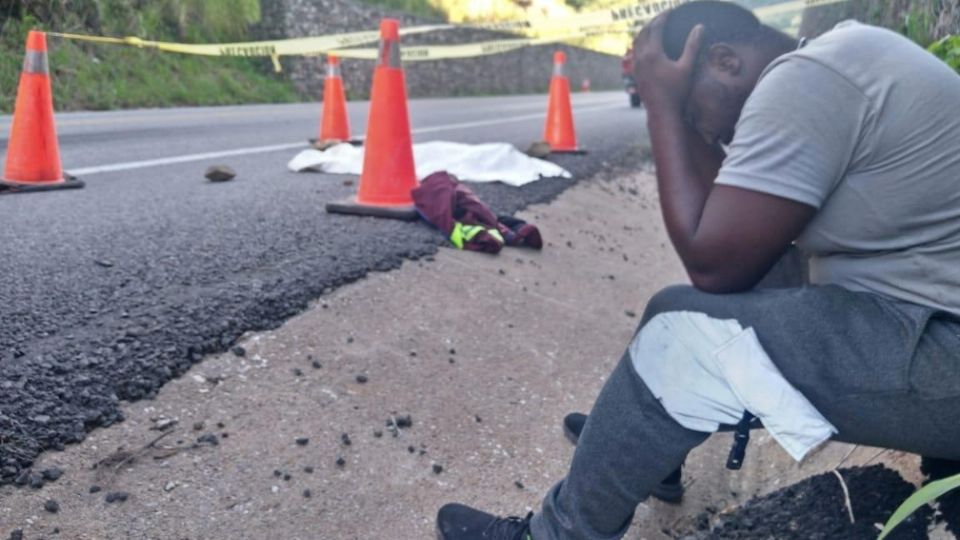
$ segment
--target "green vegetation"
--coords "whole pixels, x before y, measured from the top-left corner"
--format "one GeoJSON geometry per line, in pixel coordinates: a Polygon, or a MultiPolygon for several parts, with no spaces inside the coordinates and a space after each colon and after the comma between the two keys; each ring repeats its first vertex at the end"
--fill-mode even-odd
{"type": "Polygon", "coordinates": [[[960,36],[954,35],[950,35],[932,44],[928,50],[935,55],[943,60],[960,74],[960,36]]]}
{"type": "Polygon", "coordinates": [[[959,475],[933,482],[925,486],[912,495],[895,511],[879,536],[878,540],[882,540],[888,536],[893,530],[898,525],[906,519],[914,512],[921,507],[930,503],[948,492],[960,487],[960,475],[959,475]]]}
{"type": "MultiPolygon", "coordinates": [[[[123,46],[91,44],[48,37],[49,56],[55,103],[58,110],[102,109],[295,101],[299,97],[284,76],[273,74],[269,59],[255,59],[189,56],[123,46]]],[[[12,111],[23,57],[26,32],[33,29],[115,36],[131,35],[158,40],[206,43],[249,39],[248,27],[260,19],[259,0],[48,0],[31,2],[0,0],[0,78],[0,111],[12,111]]]]}

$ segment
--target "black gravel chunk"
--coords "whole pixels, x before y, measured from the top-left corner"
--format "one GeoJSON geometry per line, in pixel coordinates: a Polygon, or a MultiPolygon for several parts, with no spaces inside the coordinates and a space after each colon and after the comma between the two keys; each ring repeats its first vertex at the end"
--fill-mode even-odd
{"type": "Polygon", "coordinates": [[[237,345],[233,347],[232,346],[231,351],[235,356],[240,357],[245,357],[246,355],[246,350],[243,346],[237,345]]]}
{"type": "Polygon", "coordinates": [[[62,468],[54,467],[46,469],[41,473],[44,480],[48,481],[53,482],[59,479],[63,474],[62,468]]]}
{"type": "Polygon", "coordinates": [[[282,477],[284,481],[290,481],[292,477],[289,473],[285,473],[282,477]]]}
{"type": "Polygon", "coordinates": [[[341,436],[341,443],[345,446],[350,446],[352,443],[351,439],[347,433],[342,433],[341,436]]]}
{"type": "Polygon", "coordinates": [[[355,379],[357,383],[362,384],[363,384],[367,383],[369,379],[366,375],[357,375],[355,379]]]}
{"type": "Polygon", "coordinates": [[[345,466],[346,462],[343,457],[338,457],[336,461],[336,465],[339,467],[341,467],[345,466]]]}
{"type": "Polygon", "coordinates": [[[122,491],[118,491],[114,492],[108,492],[105,497],[105,501],[108,503],[121,503],[126,501],[129,497],[129,493],[122,491]]]}
{"type": "Polygon", "coordinates": [[[93,485],[89,488],[88,492],[92,494],[94,494],[99,492],[103,489],[99,486],[97,485],[93,485]]]}
{"type": "Polygon", "coordinates": [[[518,480],[514,482],[514,483],[517,488],[522,490],[523,488],[524,490],[525,486],[521,481],[518,480]]]}
{"type": "Polygon", "coordinates": [[[43,476],[37,473],[31,473],[29,477],[28,483],[31,488],[35,489],[39,489],[43,487],[44,483],[43,476]]]}
{"type": "Polygon", "coordinates": [[[397,416],[387,419],[386,424],[387,427],[406,428],[411,428],[413,424],[412,415],[404,415],[402,416],[397,416]]]}
{"type": "Polygon", "coordinates": [[[322,364],[318,361],[314,360],[311,364],[314,369],[320,369],[322,368],[322,364]]]}
{"type": "Polygon", "coordinates": [[[12,531],[11,532],[9,536],[9,540],[23,540],[24,537],[22,529],[16,529],[12,531]]]}
{"type": "Polygon", "coordinates": [[[302,494],[304,498],[310,498],[312,497],[312,493],[310,489],[307,489],[303,490],[302,494]]]}
{"type": "Polygon", "coordinates": [[[377,438],[381,438],[383,434],[384,433],[380,430],[375,430],[373,433],[374,437],[377,438]]]}
{"type": "Polygon", "coordinates": [[[439,464],[432,464],[432,469],[435,474],[439,474],[444,471],[443,470],[443,466],[439,464]]]}
{"type": "Polygon", "coordinates": [[[310,466],[307,466],[303,468],[303,471],[308,474],[312,474],[314,471],[314,467],[310,466]]]}
{"type": "Polygon", "coordinates": [[[205,443],[210,445],[215,446],[219,445],[219,438],[215,434],[211,433],[207,433],[197,438],[197,443],[205,443]]]}
{"type": "Polygon", "coordinates": [[[295,444],[301,446],[305,446],[309,443],[310,439],[306,437],[302,437],[295,439],[295,444]]]}
{"type": "Polygon", "coordinates": [[[60,509],[60,504],[56,501],[51,499],[44,502],[44,508],[47,512],[52,513],[58,513],[60,509]]]}

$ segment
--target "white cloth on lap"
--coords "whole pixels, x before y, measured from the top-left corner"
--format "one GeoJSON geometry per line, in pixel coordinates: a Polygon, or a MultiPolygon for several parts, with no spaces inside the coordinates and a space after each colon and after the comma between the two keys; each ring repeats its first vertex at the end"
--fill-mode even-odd
{"type": "Polygon", "coordinates": [[[836,428],[820,414],[810,402],[784,378],[760,344],[753,329],[743,329],[737,321],[716,319],[698,312],[676,311],[657,315],[642,328],[629,347],[633,367],[672,417],[687,429],[713,433],[722,424],[737,424],[746,410],[758,417],[771,435],[795,460],[800,461],[812,450],[837,433],[836,428]]]}

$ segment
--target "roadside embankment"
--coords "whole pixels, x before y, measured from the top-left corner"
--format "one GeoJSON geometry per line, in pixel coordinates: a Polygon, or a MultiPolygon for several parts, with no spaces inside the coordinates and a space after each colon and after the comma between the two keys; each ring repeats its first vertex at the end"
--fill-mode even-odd
{"type": "MultiPolygon", "coordinates": [[[[563,437],[559,421],[567,411],[587,411],[633,333],[646,299],[662,287],[686,279],[662,228],[652,174],[635,169],[580,182],[549,204],[532,206],[518,215],[540,226],[547,244],[542,252],[509,249],[496,256],[446,249],[393,271],[375,274],[322,296],[310,309],[273,331],[246,334],[235,351],[212,355],[160,390],[154,400],[123,405],[124,422],[97,431],[65,452],[45,454],[35,466],[37,471],[59,468],[64,476],[40,490],[0,486],[0,538],[21,527],[29,538],[50,535],[55,528],[68,538],[432,538],[435,510],[446,501],[461,501],[501,513],[522,514],[538,505],[542,494],[564,474],[573,449],[563,437]],[[58,503],[57,514],[43,510],[48,499],[58,503]]],[[[630,538],[666,539],[701,533],[754,495],[769,493],[842,464],[845,468],[880,462],[904,472],[910,481],[918,480],[916,457],[830,444],[798,466],[764,432],[757,432],[749,448],[746,466],[738,473],[723,469],[731,435],[718,435],[691,455],[684,473],[688,491],[683,506],[669,506],[652,500],[639,506],[630,538]]],[[[790,501],[805,501],[806,492],[826,497],[803,515],[790,516],[798,534],[811,523],[846,523],[839,486],[818,479],[815,491],[797,491],[790,501]]],[[[864,491],[886,489],[882,481],[902,482],[896,474],[865,474],[866,482],[851,482],[855,502],[864,491]]]]}

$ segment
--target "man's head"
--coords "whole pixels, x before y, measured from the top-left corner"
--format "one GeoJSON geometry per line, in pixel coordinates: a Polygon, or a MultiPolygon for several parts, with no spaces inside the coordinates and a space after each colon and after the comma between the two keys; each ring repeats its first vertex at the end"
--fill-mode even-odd
{"type": "Polygon", "coordinates": [[[749,11],[731,2],[710,0],[704,0],[683,4],[667,12],[663,30],[663,48],[667,56],[673,60],[680,58],[691,30],[698,25],[703,25],[701,47],[694,73],[694,79],[686,106],[687,118],[700,134],[712,142],[729,143],[744,103],[756,84],[761,72],[775,57],[790,50],[795,42],[784,34],[764,25],[749,11]]]}

